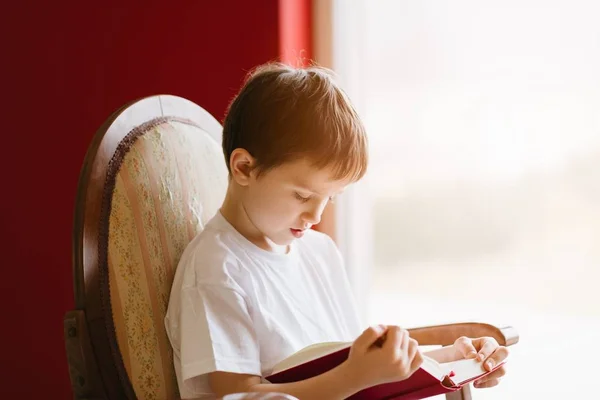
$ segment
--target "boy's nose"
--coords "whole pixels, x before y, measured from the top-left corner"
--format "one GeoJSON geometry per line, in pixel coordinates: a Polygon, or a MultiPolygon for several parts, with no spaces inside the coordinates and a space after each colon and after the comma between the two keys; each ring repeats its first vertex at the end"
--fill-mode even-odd
{"type": "Polygon", "coordinates": [[[320,215],[318,215],[311,213],[307,213],[303,219],[306,225],[317,225],[320,221],[321,218],[320,215]]]}
{"type": "Polygon", "coordinates": [[[323,207],[315,207],[308,211],[303,215],[303,222],[310,225],[316,225],[320,222],[323,209],[321,208],[323,207]]]}

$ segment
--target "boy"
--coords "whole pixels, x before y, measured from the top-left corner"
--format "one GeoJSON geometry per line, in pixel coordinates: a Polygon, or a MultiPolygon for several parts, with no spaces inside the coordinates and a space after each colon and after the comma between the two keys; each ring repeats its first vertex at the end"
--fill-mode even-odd
{"type": "MultiPolygon", "coordinates": [[[[416,341],[404,330],[395,326],[374,326],[362,332],[339,252],[330,237],[309,228],[319,223],[325,206],[348,185],[360,179],[367,169],[367,141],[363,125],[347,97],[333,81],[327,70],[316,67],[298,69],[278,64],[270,64],[254,70],[230,106],[224,122],[223,149],[229,173],[229,186],[221,209],[184,251],[175,276],[165,323],[174,351],[174,363],[182,398],[214,398],[237,392],[281,392],[303,399],[343,399],[368,386],[406,378],[418,368],[422,360],[416,341]],[[349,359],[337,368],[314,378],[289,384],[271,384],[261,379],[276,363],[300,349],[316,342],[353,341],[349,359]],[[384,333],[385,340],[381,348],[371,346],[384,333]]],[[[461,338],[455,345],[430,353],[438,361],[479,356],[495,364],[507,357],[507,350],[488,338],[472,339],[461,338]]],[[[478,387],[493,386],[504,372],[502,368],[483,378],[478,387]]]]}

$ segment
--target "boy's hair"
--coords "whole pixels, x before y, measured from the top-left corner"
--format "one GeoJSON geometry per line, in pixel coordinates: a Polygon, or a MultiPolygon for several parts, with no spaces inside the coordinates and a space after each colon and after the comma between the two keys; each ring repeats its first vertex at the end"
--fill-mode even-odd
{"type": "Polygon", "coordinates": [[[346,95],[334,81],[330,70],[316,66],[297,68],[278,63],[271,63],[259,67],[249,73],[241,90],[231,103],[224,121],[222,146],[227,166],[231,176],[230,157],[235,148],[244,148],[255,158],[257,176],[286,162],[305,158],[317,168],[332,167],[334,180],[346,179],[352,182],[358,181],[365,174],[368,162],[367,140],[363,124],[346,95]]]}

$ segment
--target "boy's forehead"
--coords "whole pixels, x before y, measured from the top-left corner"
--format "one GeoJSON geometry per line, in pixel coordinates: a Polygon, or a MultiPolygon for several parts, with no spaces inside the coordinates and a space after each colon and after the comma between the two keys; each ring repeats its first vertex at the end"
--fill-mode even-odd
{"type": "Polygon", "coordinates": [[[315,191],[327,191],[333,188],[341,189],[347,185],[346,182],[334,179],[334,171],[330,168],[318,168],[305,161],[289,162],[282,166],[283,167],[281,171],[287,180],[294,185],[315,191]]]}
{"type": "Polygon", "coordinates": [[[305,181],[318,180],[325,181],[330,180],[333,175],[333,171],[329,168],[318,168],[303,160],[299,160],[297,161],[284,163],[280,168],[280,171],[285,175],[292,179],[305,181]]]}

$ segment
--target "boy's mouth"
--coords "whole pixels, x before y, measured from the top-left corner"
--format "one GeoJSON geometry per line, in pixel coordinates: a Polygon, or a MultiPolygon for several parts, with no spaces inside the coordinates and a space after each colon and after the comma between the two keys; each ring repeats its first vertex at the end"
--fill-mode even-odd
{"type": "Polygon", "coordinates": [[[303,236],[304,234],[304,230],[302,229],[298,229],[290,228],[290,230],[292,233],[294,237],[299,238],[303,236]]]}

